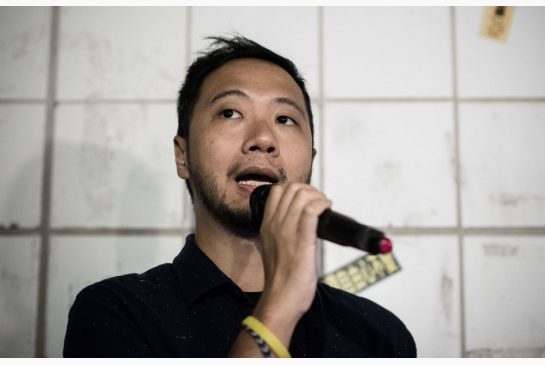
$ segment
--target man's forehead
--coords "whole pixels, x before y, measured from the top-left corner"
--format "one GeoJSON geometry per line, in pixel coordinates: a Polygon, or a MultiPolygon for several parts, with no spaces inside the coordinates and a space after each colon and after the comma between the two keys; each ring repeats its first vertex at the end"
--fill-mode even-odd
{"type": "Polygon", "coordinates": [[[208,76],[218,73],[226,72],[234,74],[242,73],[248,69],[273,69],[279,72],[284,73],[289,77],[291,77],[288,72],[281,67],[275,63],[263,59],[257,58],[243,57],[231,60],[220,66],[209,74],[208,76]]]}
{"type": "MultiPolygon", "coordinates": [[[[288,72],[281,67],[271,62],[265,60],[250,58],[241,58],[230,61],[213,71],[205,77],[201,86],[201,96],[207,95],[207,99],[214,96],[209,95],[231,89],[236,89],[244,85],[259,89],[265,92],[269,90],[279,92],[299,98],[303,100],[303,93],[295,81],[288,72]]],[[[275,95],[275,97],[280,97],[285,95],[275,95]]]]}

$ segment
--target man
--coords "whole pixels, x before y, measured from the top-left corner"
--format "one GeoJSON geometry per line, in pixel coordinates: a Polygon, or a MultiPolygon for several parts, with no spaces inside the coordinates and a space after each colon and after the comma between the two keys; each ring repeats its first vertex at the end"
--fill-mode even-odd
{"type": "Polygon", "coordinates": [[[214,357],[295,356],[302,357],[417,356],[414,340],[402,322],[390,312],[372,302],[318,282],[316,233],[318,216],[332,204],[324,194],[309,185],[314,155],[312,111],[304,81],[290,61],[245,38],[237,36],[230,39],[216,37],[212,50],[198,58],[189,68],[178,98],[178,134],[174,139],[177,173],[187,184],[194,204],[196,233],[187,237],[184,248],[171,264],[163,264],[142,274],[132,274],[108,279],[85,288],[78,296],[70,312],[64,350],[64,356],[153,356],[214,357]],[[253,230],[250,217],[249,198],[255,186],[274,183],[268,198],[260,231],[253,230]]]}

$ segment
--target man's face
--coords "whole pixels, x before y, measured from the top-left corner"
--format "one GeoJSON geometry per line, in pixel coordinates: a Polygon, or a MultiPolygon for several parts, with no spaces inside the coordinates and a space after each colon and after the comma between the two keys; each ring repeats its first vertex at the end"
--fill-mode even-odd
{"type": "Polygon", "coordinates": [[[207,209],[216,219],[233,232],[242,236],[251,236],[257,233],[251,229],[249,198],[252,191],[259,185],[270,183],[282,183],[290,181],[310,182],[313,155],[312,140],[309,118],[306,111],[303,93],[288,73],[275,64],[260,60],[247,58],[230,61],[207,76],[202,84],[191,122],[188,144],[180,137],[176,137],[177,160],[184,159],[186,165],[177,171],[181,177],[189,180],[194,194],[196,210],[207,209]]]}

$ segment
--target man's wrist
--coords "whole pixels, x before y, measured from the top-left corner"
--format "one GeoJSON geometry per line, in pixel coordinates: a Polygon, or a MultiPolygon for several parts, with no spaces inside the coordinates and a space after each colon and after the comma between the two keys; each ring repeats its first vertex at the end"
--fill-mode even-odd
{"type": "Polygon", "coordinates": [[[254,311],[253,316],[263,323],[267,328],[277,336],[284,345],[288,348],[294,330],[297,323],[304,313],[295,307],[290,305],[284,301],[277,301],[270,299],[262,298],[259,302],[254,311]]]}

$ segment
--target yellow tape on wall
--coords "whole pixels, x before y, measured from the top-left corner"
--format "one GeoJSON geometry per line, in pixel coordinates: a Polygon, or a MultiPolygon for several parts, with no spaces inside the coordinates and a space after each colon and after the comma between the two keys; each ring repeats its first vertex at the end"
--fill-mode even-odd
{"type": "Polygon", "coordinates": [[[324,276],[321,280],[325,283],[329,285],[355,294],[393,274],[400,272],[401,268],[393,253],[378,255],[366,255],[324,276]]]}
{"type": "Polygon", "coordinates": [[[504,6],[496,6],[494,7],[486,7],[480,34],[481,36],[497,40],[502,42],[506,42],[514,11],[514,7],[504,6]]]}

